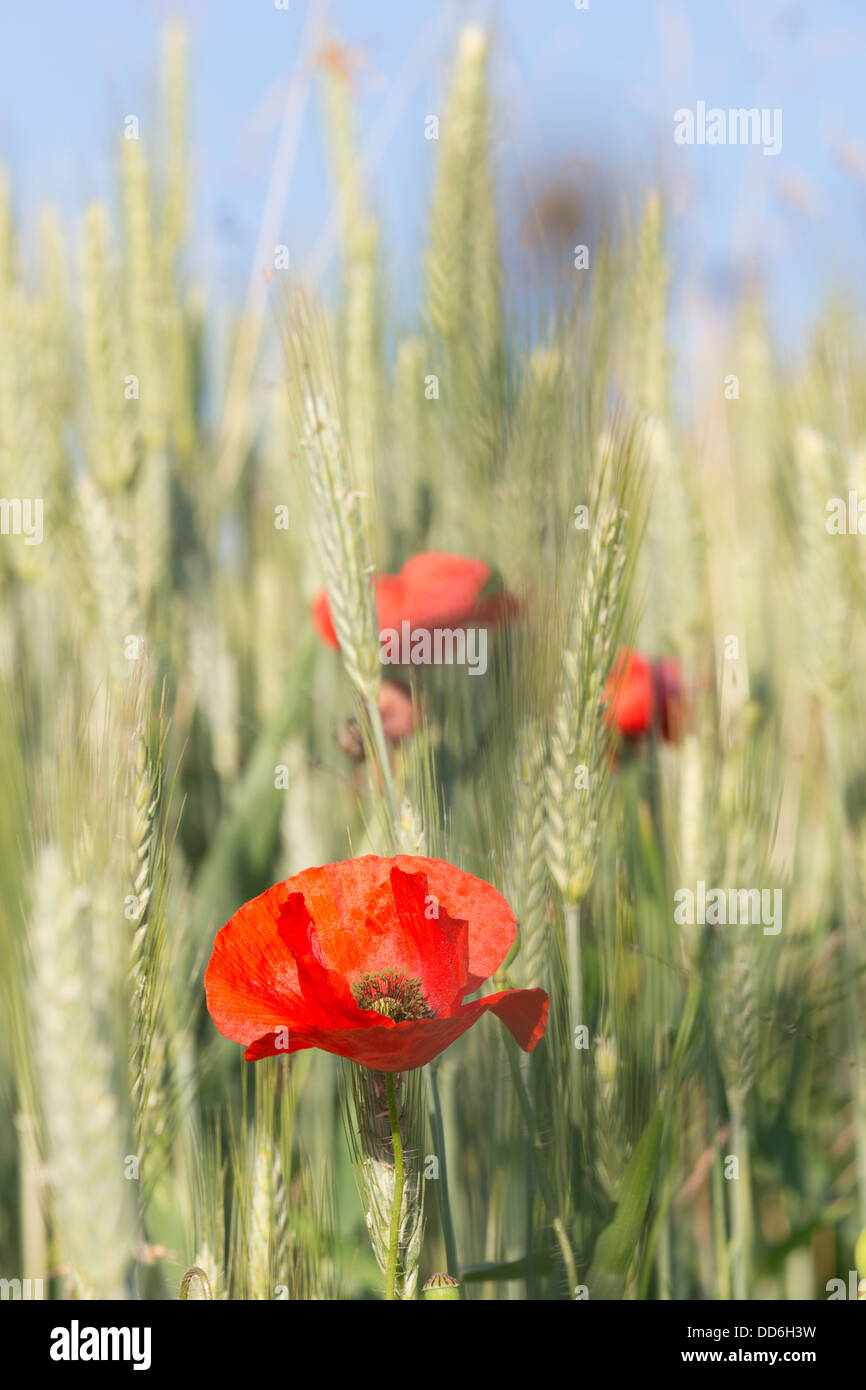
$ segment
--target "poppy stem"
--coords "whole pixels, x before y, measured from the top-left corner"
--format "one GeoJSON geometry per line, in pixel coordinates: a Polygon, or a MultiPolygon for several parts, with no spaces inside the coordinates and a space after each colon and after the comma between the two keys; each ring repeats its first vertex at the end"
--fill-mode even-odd
{"type": "Polygon", "coordinates": [[[367,713],[376,746],[376,757],[385,791],[396,843],[399,849],[400,823],[400,816],[381,714],[377,703],[371,702],[366,705],[367,713]]]}
{"type": "Polygon", "coordinates": [[[394,1159],[394,1193],[390,1227],[385,1286],[385,1301],[396,1301],[396,1289],[404,1178],[404,1160],[397,1105],[395,1080],[393,1072],[387,1072],[385,1076],[392,1144],[394,1159]]]}

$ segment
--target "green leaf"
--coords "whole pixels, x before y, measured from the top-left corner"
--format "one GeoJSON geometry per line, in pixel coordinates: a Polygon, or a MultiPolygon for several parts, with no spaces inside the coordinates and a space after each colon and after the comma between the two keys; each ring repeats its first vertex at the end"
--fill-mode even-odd
{"type": "Polygon", "coordinates": [[[660,1103],[655,1109],[646,1125],[623,1175],[621,1193],[614,1217],[598,1238],[587,1280],[590,1299],[614,1300],[622,1298],[628,1272],[641,1234],[652,1190],[662,1133],[663,1115],[660,1103]]]}
{"type": "MultiPolygon", "coordinates": [[[[527,1272],[527,1261],[524,1256],[510,1261],[484,1263],[466,1268],[460,1272],[460,1281],[466,1283],[481,1283],[491,1281],[504,1281],[524,1279],[527,1272]]],[[[535,1251],[532,1256],[532,1269],[536,1275],[548,1275],[554,1267],[553,1255],[549,1249],[535,1251]]]]}

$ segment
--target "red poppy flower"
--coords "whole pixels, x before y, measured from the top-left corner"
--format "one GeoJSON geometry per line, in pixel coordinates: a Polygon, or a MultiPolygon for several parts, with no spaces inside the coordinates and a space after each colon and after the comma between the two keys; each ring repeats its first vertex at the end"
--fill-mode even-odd
{"type": "MultiPolygon", "coordinates": [[[[380,575],[376,582],[376,604],[378,629],[400,630],[402,622],[409,621],[412,631],[462,627],[470,623],[496,624],[505,620],[516,611],[515,597],[504,591],[484,593],[492,577],[489,567],[482,561],[442,552],[431,551],[418,554],[409,559],[397,575],[380,575]]],[[[312,616],[317,630],[325,643],[337,650],[338,644],[326,592],[322,591],[312,604],[312,616]]]]}
{"type": "Polygon", "coordinates": [[[683,712],[681,672],[679,662],[674,658],[666,658],[653,662],[637,651],[622,649],[607,682],[605,694],[608,703],[607,720],[615,725],[619,733],[626,737],[639,737],[648,733],[658,724],[665,740],[676,741],[681,731],[683,712]]]}
{"type": "Polygon", "coordinates": [[[412,856],[362,857],[301,872],[241,907],[217,935],[205,978],[208,1009],[220,1032],[245,1046],[247,1061],[315,1047],[389,1073],[427,1064],[489,1011],[499,1016],[525,1051],[532,1050],[545,1032],[549,1001],[542,989],[505,990],[469,1003],[463,1003],[500,965],[515,938],[516,924],[507,902],[492,886],[442,861],[412,856]]]}
{"type": "Polygon", "coordinates": [[[655,708],[654,677],[651,662],[638,652],[622,649],[607,682],[605,694],[608,703],[607,720],[615,725],[620,734],[631,737],[643,735],[652,728],[655,708]]]}

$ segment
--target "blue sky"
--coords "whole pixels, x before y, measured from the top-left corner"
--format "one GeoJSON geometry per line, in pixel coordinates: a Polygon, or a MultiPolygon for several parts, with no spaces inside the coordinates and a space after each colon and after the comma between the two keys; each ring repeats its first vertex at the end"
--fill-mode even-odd
{"type": "MultiPolygon", "coordinates": [[[[490,21],[494,36],[495,140],[501,197],[511,247],[516,245],[531,202],[545,188],[579,176],[599,180],[613,199],[630,198],[659,175],[671,198],[671,233],[679,279],[724,303],[746,278],[763,279],[782,340],[801,327],[836,281],[863,299],[866,216],[866,4],[857,0],[589,0],[588,10],[576,10],[573,0],[330,0],[330,23],[352,52],[363,147],[369,162],[370,195],[381,216],[397,315],[411,323],[436,144],[423,139],[424,115],[439,112],[457,26],[468,20],[490,21]],[[709,106],[782,109],[782,151],[772,158],[753,147],[682,147],[673,142],[673,112],[703,101],[709,106]]],[[[160,27],[166,19],[181,19],[189,30],[192,86],[192,270],[218,299],[238,298],[250,273],[287,84],[296,67],[309,0],[290,0],[286,11],[270,0],[85,0],[42,0],[34,6],[0,1],[0,160],[10,168],[25,229],[33,225],[38,204],[51,200],[73,215],[90,196],[111,194],[116,143],[125,114],[139,114],[145,139],[155,107],[160,27]]],[[[281,235],[301,263],[319,246],[328,219],[329,194],[315,100],[307,107],[281,235]]]]}

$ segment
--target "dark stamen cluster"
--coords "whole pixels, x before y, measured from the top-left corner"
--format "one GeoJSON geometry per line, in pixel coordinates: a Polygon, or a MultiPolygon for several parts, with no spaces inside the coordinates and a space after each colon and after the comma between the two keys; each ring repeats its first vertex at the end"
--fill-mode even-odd
{"type": "Polygon", "coordinates": [[[381,974],[367,973],[353,986],[354,996],[360,1008],[374,1010],[397,1022],[434,1016],[423,994],[420,979],[407,977],[402,971],[387,971],[381,974]]]}

